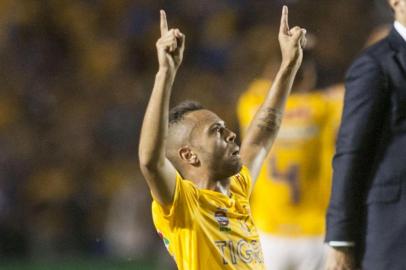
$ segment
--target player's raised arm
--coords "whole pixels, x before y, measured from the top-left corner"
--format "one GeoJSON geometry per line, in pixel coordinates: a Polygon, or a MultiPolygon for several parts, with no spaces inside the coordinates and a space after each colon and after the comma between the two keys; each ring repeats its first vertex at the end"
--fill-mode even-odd
{"type": "Polygon", "coordinates": [[[165,146],[168,127],[168,122],[169,104],[172,87],[176,73],[182,61],[185,42],[185,36],[177,29],[172,29],[168,30],[168,26],[165,12],[161,9],[160,18],[160,23],[161,35],[156,44],[159,66],[159,70],[156,76],[154,85],[144,118],[140,137],[139,150],[139,158],[141,170],[156,200],[160,203],[166,205],[172,203],[175,186],[176,174],[175,169],[165,155],[165,146]]]}
{"type": "Polygon", "coordinates": [[[267,155],[275,139],[280,126],[287,97],[291,90],[294,79],[302,61],[303,53],[302,48],[306,41],[305,36],[306,30],[296,26],[289,30],[288,19],[288,8],[284,6],[282,12],[280,27],[278,36],[281,49],[282,59],[281,65],[277,74],[263,104],[261,105],[249,126],[245,137],[242,143],[240,154],[244,164],[249,168],[254,181],[258,175],[263,162],[267,155]]]}

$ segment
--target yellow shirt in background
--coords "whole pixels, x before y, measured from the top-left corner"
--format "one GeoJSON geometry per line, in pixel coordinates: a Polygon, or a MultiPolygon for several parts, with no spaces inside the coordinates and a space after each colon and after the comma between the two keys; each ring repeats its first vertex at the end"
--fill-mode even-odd
{"type": "MultiPolygon", "coordinates": [[[[251,203],[253,216],[258,229],[275,235],[292,237],[315,236],[324,234],[326,204],[328,200],[331,177],[327,177],[328,169],[323,169],[324,166],[331,166],[331,158],[327,157],[327,152],[323,152],[324,146],[323,138],[326,131],[332,133],[328,128],[328,106],[323,92],[313,91],[305,93],[294,93],[288,98],[282,124],[276,140],[259,176],[253,192],[251,203]]],[[[238,106],[238,116],[242,132],[246,130],[255,113],[263,101],[270,87],[271,83],[265,80],[257,80],[252,83],[248,90],[241,96],[238,106]]]]}
{"type": "Polygon", "coordinates": [[[169,252],[176,262],[178,269],[183,270],[246,270],[260,270],[265,269],[263,262],[263,256],[258,234],[253,222],[250,210],[249,201],[252,186],[252,182],[247,168],[243,167],[240,173],[231,178],[230,188],[231,196],[229,197],[221,193],[209,190],[198,189],[193,182],[184,179],[177,173],[175,194],[173,204],[168,207],[161,206],[157,201],[152,202],[152,211],[154,223],[159,234],[162,238],[169,252]]]}
{"type": "MultiPolygon", "coordinates": [[[[328,116],[322,139],[323,141],[323,151],[322,162],[324,163],[322,166],[322,179],[332,179],[333,170],[332,165],[332,159],[335,153],[335,146],[338,132],[341,120],[342,111],[343,107],[344,93],[344,84],[338,84],[328,88],[324,93],[325,98],[327,106],[327,114],[328,116]]],[[[321,189],[327,193],[322,197],[327,199],[323,202],[326,208],[329,202],[331,187],[331,181],[321,181],[326,186],[321,189]]]]}

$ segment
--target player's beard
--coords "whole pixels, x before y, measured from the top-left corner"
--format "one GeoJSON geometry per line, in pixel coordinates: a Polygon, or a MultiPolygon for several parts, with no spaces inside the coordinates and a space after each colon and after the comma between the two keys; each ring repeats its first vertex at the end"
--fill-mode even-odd
{"type": "Polygon", "coordinates": [[[217,169],[218,173],[218,177],[219,179],[223,179],[228,178],[240,172],[240,171],[242,167],[242,161],[240,157],[230,156],[226,157],[221,164],[221,168],[220,165],[217,169]]]}

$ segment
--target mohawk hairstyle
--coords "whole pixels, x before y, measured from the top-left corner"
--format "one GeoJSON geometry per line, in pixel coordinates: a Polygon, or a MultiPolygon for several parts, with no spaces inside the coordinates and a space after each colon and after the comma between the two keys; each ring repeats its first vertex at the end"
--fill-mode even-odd
{"type": "Polygon", "coordinates": [[[200,103],[195,101],[188,100],[180,103],[174,107],[169,111],[169,125],[171,125],[180,122],[183,118],[186,113],[199,110],[204,109],[204,108],[200,103]]]}

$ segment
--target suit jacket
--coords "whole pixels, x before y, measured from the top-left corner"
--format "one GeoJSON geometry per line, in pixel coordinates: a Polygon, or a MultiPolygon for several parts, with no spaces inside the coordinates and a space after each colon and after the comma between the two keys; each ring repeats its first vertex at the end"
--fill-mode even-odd
{"type": "Polygon", "coordinates": [[[357,258],[364,270],[406,270],[406,42],[394,28],[387,37],[364,51],[361,56],[354,61],[346,76],[346,90],[342,120],[336,146],[336,152],[333,162],[334,171],[332,192],[327,215],[327,228],[326,241],[355,241],[357,258]]]}

